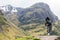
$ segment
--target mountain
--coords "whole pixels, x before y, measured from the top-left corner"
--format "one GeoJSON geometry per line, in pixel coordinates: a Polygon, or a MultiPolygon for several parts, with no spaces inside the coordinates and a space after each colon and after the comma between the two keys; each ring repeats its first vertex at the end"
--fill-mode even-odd
{"type": "Polygon", "coordinates": [[[50,18],[52,22],[58,20],[58,17],[54,14],[53,13],[50,9],[48,5],[44,3],[37,3],[33,5],[29,8],[24,9],[20,14],[22,15],[20,16],[19,17],[19,21],[23,24],[27,24],[32,22],[36,23],[34,22],[38,22],[39,24],[40,20],[42,20],[43,18],[43,20],[47,17],[49,17],[50,18]]]}
{"type": "Polygon", "coordinates": [[[5,8],[6,12],[5,10],[4,15],[6,18],[7,19],[11,21],[16,24],[15,25],[19,24],[18,25],[22,24],[35,23],[40,23],[42,19],[43,20],[45,21],[45,18],[48,17],[50,18],[53,23],[54,21],[58,20],[58,18],[51,10],[48,4],[44,3],[37,3],[28,8],[26,8],[14,7],[10,5],[6,5],[5,8]],[[8,10],[10,11],[7,11],[8,10]],[[8,18],[8,16],[9,16],[9,17],[8,18]],[[13,21],[14,21],[15,22],[13,22],[13,21]]]}

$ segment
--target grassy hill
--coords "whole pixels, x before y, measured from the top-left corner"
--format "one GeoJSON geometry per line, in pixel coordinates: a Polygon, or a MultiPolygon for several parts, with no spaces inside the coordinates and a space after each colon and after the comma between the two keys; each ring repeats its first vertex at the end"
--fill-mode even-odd
{"type": "Polygon", "coordinates": [[[25,31],[20,28],[19,28],[8,20],[5,19],[1,11],[0,12],[0,40],[36,40],[34,39],[40,40],[31,36],[26,36],[28,35],[25,31]]]}
{"type": "MultiPolygon", "coordinates": [[[[47,35],[47,28],[44,23],[33,23],[29,24],[23,25],[18,26],[26,32],[29,32],[26,34],[29,34],[31,36],[38,36],[43,35],[47,35]]],[[[52,34],[50,35],[55,35],[59,36],[60,34],[59,30],[60,32],[60,22],[59,24],[57,20],[56,22],[52,23],[52,34]]]]}
{"type": "Polygon", "coordinates": [[[0,40],[13,40],[17,37],[21,37],[25,35],[24,34],[22,31],[23,30],[21,30],[16,26],[11,23],[4,18],[2,13],[0,11],[0,40]]]}

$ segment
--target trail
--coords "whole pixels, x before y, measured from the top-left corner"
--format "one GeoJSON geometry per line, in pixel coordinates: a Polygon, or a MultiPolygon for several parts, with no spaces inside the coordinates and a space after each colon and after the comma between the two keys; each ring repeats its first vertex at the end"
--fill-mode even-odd
{"type": "Polygon", "coordinates": [[[54,40],[59,36],[40,36],[40,39],[43,40],[54,40]]]}

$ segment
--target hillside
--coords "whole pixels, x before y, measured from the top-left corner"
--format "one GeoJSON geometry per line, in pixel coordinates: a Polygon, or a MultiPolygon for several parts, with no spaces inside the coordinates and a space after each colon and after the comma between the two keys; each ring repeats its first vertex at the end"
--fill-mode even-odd
{"type": "Polygon", "coordinates": [[[12,40],[18,37],[20,37],[24,36],[24,32],[23,34],[22,30],[18,29],[18,27],[12,24],[4,18],[2,12],[0,10],[0,40],[12,40]]]}

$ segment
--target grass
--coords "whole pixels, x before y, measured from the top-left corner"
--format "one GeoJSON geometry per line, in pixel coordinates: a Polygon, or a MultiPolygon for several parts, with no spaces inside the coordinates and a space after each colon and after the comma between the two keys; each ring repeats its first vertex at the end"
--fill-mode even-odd
{"type": "Polygon", "coordinates": [[[13,39],[16,40],[40,40],[40,39],[29,36],[25,36],[25,37],[13,39]]]}
{"type": "Polygon", "coordinates": [[[18,27],[16,26],[15,26],[6,20],[5,19],[2,14],[1,16],[0,14],[0,40],[13,40],[17,34],[17,36],[23,36],[24,35],[22,31],[15,27],[18,27]]]}

